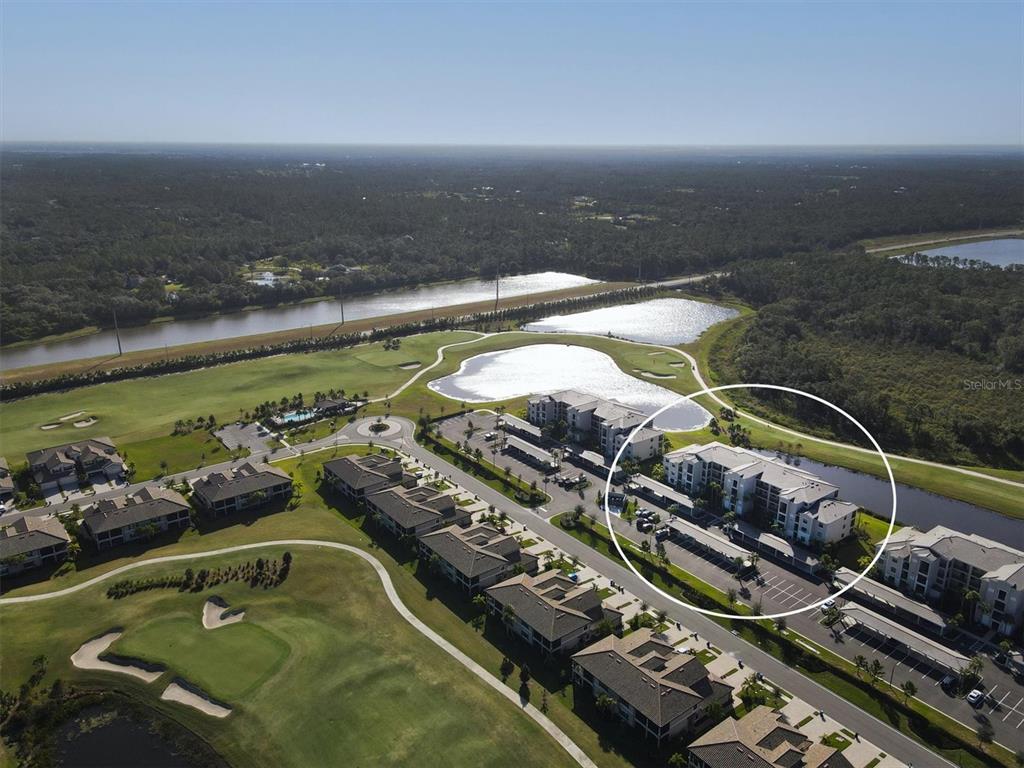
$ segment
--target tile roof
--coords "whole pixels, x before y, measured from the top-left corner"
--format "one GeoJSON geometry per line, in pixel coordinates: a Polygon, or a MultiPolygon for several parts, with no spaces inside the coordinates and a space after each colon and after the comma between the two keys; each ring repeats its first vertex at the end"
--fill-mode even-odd
{"type": "Polygon", "coordinates": [[[711,768],[735,768],[742,765],[751,768],[789,768],[794,765],[803,768],[853,768],[848,760],[836,749],[814,741],[786,721],[784,716],[762,704],[740,719],[728,718],[689,744],[688,750],[711,768]]]}
{"type": "Polygon", "coordinates": [[[381,482],[397,483],[401,481],[403,469],[401,460],[385,456],[381,454],[371,454],[363,456],[346,456],[334,459],[324,463],[324,470],[337,477],[348,486],[357,491],[377,484],[381,482]]]}
{"type": "Polygon", "coordinates": [[[493,526],[481,523],[464,528],[453,525],[422,536],[420,541],[465,576],[469,578],[506,566],[522,565],[525,570],[531,570],[536,564],[538,558],[523,552],[518,542],[513,536],[503,533],[493,526]]]}
{"type": "Polygon", "coordinates": [[[716,700],[731,690],[731,686],[710,673],[696,656],[680,653],[670,644],[646,627],[621,638],[611,635],[574,654],[572,661],[589,672],[616,695],[657,726],[665,726],[680,717],[687,717],[709,700],[716,700]]]}
{"type": "Polygon", "coordinates": [[[133,494],[99,500],[85,511],[82,523],[92,535],[131,525],[143,523],[191,509],[185,498],[175,491],[157,486],[147,486],[133,494]]]}
{"type": "Polygon", "coordinates": [[[534,576],[520,574],[487,589],[487,593],[503,606],[508,605],[520,619],[549,641],[555,641],[575,631],[608,618],[613,620],[621,617],[621,613],[603,605],[596,589],[589,585],[579,585],[558,571],[548,571],[534,576]]]}
{"type": "Polygon", "coordinates": [[[70,538],[59,519],[53,516],[44,516],[27,515],[0,529],[0,560],[28,553],[57,544],[70,542],[70,538]]]}
{"type": "Polygon", "coordinates": [[[208,503],[229,499],[269,489],[285,481],[290,483],[291,479],[286,472],[269,464],[260,462],[245,462],[237,467],[225,471],[212,473],[196,481],[193,485],[193,491],[208,503]]]}
{"type": "Polygon", "coordinates": [[[411,488],[393,488],[374,493],[367,497],[368,503],[403,528],[410,529],[432,520],[447,519],[453,522],[460,517],[467,517],[469,514],[457,507],[451,494],[441,492],[427,486],[418,486],[411,488]]]}

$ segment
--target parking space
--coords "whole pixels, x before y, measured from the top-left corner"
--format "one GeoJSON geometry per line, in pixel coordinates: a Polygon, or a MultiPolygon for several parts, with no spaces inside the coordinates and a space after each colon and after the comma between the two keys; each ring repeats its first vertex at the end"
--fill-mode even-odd
{"type": "Polygon", "coordinates": [[[998,684],[989,691],[982,707],[991,720],[997,720],[1011,728],[1018,729],[1024,726],[1024,696],[1019,688],[1001,688],[998,684]]]}

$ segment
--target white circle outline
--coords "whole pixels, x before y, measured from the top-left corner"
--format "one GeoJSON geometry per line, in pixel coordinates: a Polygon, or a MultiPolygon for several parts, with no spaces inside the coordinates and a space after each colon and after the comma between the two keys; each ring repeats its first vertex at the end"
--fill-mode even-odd
{"type": "Polygon", "coordinates": [[[842,409],[825,399],[801,390],[780,385],[764,384],[730,384],[706,388],[688,395],[684,395],[658,409],[632,430],[615,455],[605,483],[604,502],[605,520],[615,548],[622,560],[633,573],[656,592],[682,607],[709,616],[726,619],[753,620],[774,620],[804,613],[820,607],[828,600],[841,596],[867,575],[884,552],[895,526],[897,509],[897,488],[889,460],[872,434],[858,421],[842,409]],[[865,434],[881,458],[886,469],[892,493],[892,511],[887,532],[869,565],[849,583],[836,592],[828,595],[819,602],[793,610],[772,614],[735,614],[709,610],[681,600],[659,588],[640,574],[626,555],[620,544],[611,522],[611,514],[608,502],[612,479],[622,455],[637,432],[667,410],[697,397],[735,389],[754,389],[758,388],[780,391],[803,396],[827,406],[847,418],[865,434]]]}

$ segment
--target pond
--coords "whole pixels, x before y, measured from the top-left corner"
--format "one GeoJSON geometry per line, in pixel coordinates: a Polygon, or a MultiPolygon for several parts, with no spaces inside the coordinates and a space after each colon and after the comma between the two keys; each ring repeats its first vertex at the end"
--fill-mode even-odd
{"type": "Polygon", "coordinates": [[[98,707],[84,710],[73,720],[59,730],[54,744],[55,764],[67,768],[136,768],[141,765],[150,768],[199,768],[212,762],[160,735],[146,722],[98,707]]]}
{"type": "MultiPolygon", "coordinates": [[[[964,502],[933,494],[923,490],[897,483],[897,521],[926,531],[938,524],[967,533],[973,533],[996,541],[1017,542],[1024,540],[1024,520],[1008,517],[964,502]]],[[[840,497],[864,508],[887,520],[891,512],[891,491],[888,481],[866,474],[801,458],[800,467],[817,475],[826,481],[840,488],[840,497]]],[[[765,455],[775,455],[774,452],[758,451],[765,455]]]]}
{"type": "Polygon", "coordinates": [[[522,326],[524,330],[538,332],[560,332],[608,335],[640,342],[667,345],[683,344],[696,340],[706,329],[719,322],[739,316],[736,310],[709,303],[679,298],[661,298],[632,304],[612,306],[571,314],[551,316],[522,326]]]}
{"type": "Polygon", "coordinates": [[[1016,238],[1004,238],[979,242],[959,244],[952,244],[922,251],[921,253],[930,256],[943,256],[965,260],[977,260],[998,266],[1006,266],[1014,264],[1024,264],[1024,239],[1016,238]]]}
{"type": "MultiPolygon", "coordinates": [[[[576,389],[650,413],[680,397],[675,392],[638,379],[622,371],[608,354],[576,345],[536,344],[522,347],[477,355],[464,361],[456,373],[429,382],[430,389],[455,401],[477,403],[496,401],[536,394],[550,393],[566,389],[576,389]]],[[[710,414],[697,404],[686,402],[670,409],[656,420],[656,427],[668,430],[688,430],[701,428],[709,422],[710,414]]]]}
{"type": "MultiPolygon", "coordinates": [[[[341,322],[341,309],[336,299],[316,302],[240,312],[191,320],[180,320],[120,329],[123,350],[127,352],[251,335],[341,322]]],[[[467,280],[349,298],[344,301],[344,317],[349,321],[488,300],[495,296],[494,280],[467,280]]],[[[117,343],[113,330],[46,343],[38,343],[2,350],[3,366],[5,370],[85,358],[117,354],[117,343]]],[[[501,278],[499,285],[500,296],[509,297],[582,286],[599,282],[582,276],[557,272],[545,272],[501,278]]]]}

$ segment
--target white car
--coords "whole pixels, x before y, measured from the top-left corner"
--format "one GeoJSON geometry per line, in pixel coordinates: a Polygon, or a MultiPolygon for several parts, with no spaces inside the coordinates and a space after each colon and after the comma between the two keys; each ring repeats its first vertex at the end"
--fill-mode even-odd
{"type": "Polygon", "coordinates": [[[821,604],[820,609],[822,613],[828,613],[836,607],[836,601],[830,598],[826,600],[821,604]]]}
{"type": "Polygon", "coordinates": [[[493,441],[496,437],[496,433],[492,431],[484,434],[484,439],[487,441],[493,441]]]}
{"type": "Polygon", "coordinates": [[[967,694],[966,699],[969,704],[975,707],[979,706],[984,700],[986,696],[984,692],[978,689],[974,689],[967,694]]]}

